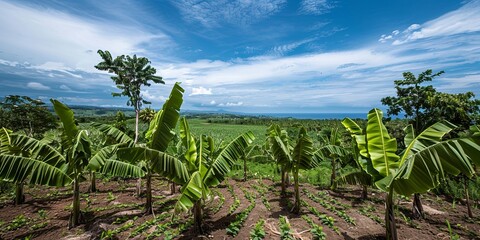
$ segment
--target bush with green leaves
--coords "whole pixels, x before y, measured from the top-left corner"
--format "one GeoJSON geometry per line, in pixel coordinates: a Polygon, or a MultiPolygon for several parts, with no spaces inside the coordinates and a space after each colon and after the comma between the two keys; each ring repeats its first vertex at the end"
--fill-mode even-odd
{"type": "Polygon", "coordinates": [[[250,235],[250,240],[259,240],[264,239],[266,234],[264,228],[265,221],[264,219],[260,219],[255,225],[253,229],[251,230],[250,235]]]}

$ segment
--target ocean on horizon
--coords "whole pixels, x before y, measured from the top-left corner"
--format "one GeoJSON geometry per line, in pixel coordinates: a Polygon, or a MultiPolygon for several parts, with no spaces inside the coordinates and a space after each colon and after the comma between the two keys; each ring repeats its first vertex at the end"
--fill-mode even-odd
{"type": "Polygon", "coordinates": [[[264,116],[280,118],[285,118],[306,119],[322,120],[327,119],[343,119],[346,117],[353,119],[366,119],[368,114],[364,113],[263,113],[257,115],[264,116]]]}

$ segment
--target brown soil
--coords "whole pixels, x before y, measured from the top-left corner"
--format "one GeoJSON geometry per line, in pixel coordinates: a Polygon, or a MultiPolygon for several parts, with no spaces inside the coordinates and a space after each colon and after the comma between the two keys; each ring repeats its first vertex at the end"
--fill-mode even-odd
{"type": "MultiPolygon", "coordinates": [[[[67,188],[25,187],[26,203],[18,206],[8,203],[0,204],[0,239],[23,239],[27,237],[34,239],[100,239],[103,231],[116,231],[115,238],[120,239],[147,239],[164,239],[166,231],[172,233],[178,230],[182,223],[191,221],[192,217],[188,214],[175,214],[176,220],[172,224],[173,206],[179,194],[169,195],[170,189],[166,181],[154,178],[153,185],[154,207],[157,223],[141,228],[146,222],[154,220],[154,216],[141,213],[145,197],[138,198],[134,195],[136,180],[97,182],[98,193],[88,193],[88,181],[81,184],[81,207],[85,212],[83,225],[68,230],[69,210],[72,199],[71,190],[67,188]],[[17,224],[18,229],[13,229],[16,222],[20,222],[22,214],[24,224],[17,224]],[[131,226],[122,231],[118,228],[127,225],[131,226]]],[[[348,223],[333,212],[310,198],[302,191],[302,199],[321,213],[334,218],[334,225],[338,228],[337,232],[322,223],[320,219],[303,206],[300,214],[291,214],[288,207],[293,200],[291,185],[287,197],[280,197],[280,187],[269,180],[252,180],[245,182],[230,179],[214,189],[226,198],[223,206],[216,212],[212,212],[220,203],[220,198],[216,197],[206,201],[204,227],[206,234],[199,236],[189,227],[174,239],[248,239],[255,224],[262,218],[266,221],[264,228],[266,233],[265,239],[280,239],[279,216],[286,216],[291,226],[291,231],[296,238],[311,239],[310,226],[301,216],[306,215],[322,228],[328,239],[385,239],[383,215],[384,205],[384,194],[370,189],[369,199],[365,201],[360,200],[360,190],[356,187],[343,188],[336,191],[322,190],[308,184],[301,184],[301,188],[327,201],[334,198],[338,203],[329,203],[338,209],[342,209],[355,221],[355,225],[348,223]],[[235,218],[250,205],[242,189],[255,195],[255,206],[248,216],[237,236],[233,237],[227,234],[226,229],[235,218]],[[232,194],[228,190],[228,185],[232,186],[235,194],[240,200],[240,205],[233,214],[228,215],[229,208],[234,202],[232,194]],[[268,200],[271,210],[267,209],[259,192],[264,190],[264,197],[268,200]],[[318,192],[325,192],[327,196],[319,196],[318,192]]],[[[411,202],[404,199],[397,200],[398,211],[396,215],[398,235],[400,239],[451,239],[446,223],[446,219],[451,223],[453,234],[457,234],[463,239],[480,239],[480,209],[473,209],[475,219],[469,219],[466,215],[466,207],[460,203],[453,204],[442,197],[429,194],[421,196],[426,210],[426,218],[422,220],[411,220],[411,202]]]]}

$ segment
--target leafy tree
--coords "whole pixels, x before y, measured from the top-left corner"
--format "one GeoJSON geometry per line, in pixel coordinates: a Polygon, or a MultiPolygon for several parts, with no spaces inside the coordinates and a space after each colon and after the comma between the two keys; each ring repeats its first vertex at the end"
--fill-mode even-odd
{"type": "Polygon", "coordinates": [[[141,94],[141,86],[151,86],[150,80],[154,83],[165,83],[160,76],[155,76],[157,70],[148,64],[151,62],[145,57],[137,57],[135,54],[133,57],[122,55],[113,59],[109,51],[98,50],[98,54],[101,56],[103,61],[94,66],[99,70],[105,71],[116,74],[116,76],[110,77],[121,91],[121,93],[112,93],[113,96],[126,96],[130,99],[126,102],[128,106],[133,106],[136,114],[135,135],[134,143],[137,143],[139,133],[138,128],[140,111],[143,104],[150,104],[150,102],[144,100],[141,94]]]}
{"type": "Polygon", "coordinates": [[[404,140],[406,148],[401,155],[397,155],[397,144],[395,138],[390,137],[382,121],[383,113],[378,109],[372,109],[368,114],[368,123],[366,129],[362,129],[352,120],[348,118],[344,119],[342,123],[352,135],[357,145],[358,152],[361,156],[357,161],[367,173],[371,175],[377,187],[387,193],[385,218],[387,239],[398,239],[395,223],[393,196],[394,192],[407,196],[416,193],[424,193],[437,186],[440,178],[447,174],[456,175],[460,173],[470,176],[475,172],[472,163],[479,164],[480,160],[475,157],[480,155],[480,146],[469,138],[443,140],[444,136],[453,130],[455,126],[447,122],[438,122],[429,127],[417,136],[412,125],[407,126],[404,140]]]}
{"type": "Polygon", "coordinates": [[[38,99],[33,99],[27,96],[9,95],[0,103],[1,108],[0,113],[0,126],[7,128],[14,131],[23,131],[28,136],[33,137],[37,137],[48,130],[56,128],[56,120],[52,113],[45,107],[45,103],[38,99]]]}
{"type": "Polygon", "coordinates": [[[412,72],[403,72],[404,80],[394,80],[397,93],[396,97],[389,96],[381,99],[382,104],[388,106],[387,112],[389,116],[394,115],[396,116],[403,113],[413,126],[415,131],[419,132],[436,122],[441,120],[445,120],[462,127],[458,130],[464,130],[468,129],[479,110],[480,100],[474,99],[475,95],[471,92],[452,94],[439,92],[431,85],[424,86],[425,83],[430,82],[436,77],[444,73],[444,70],[434,74],[430,68],[424,72],[420,73],[417,78],[412,72]]]}

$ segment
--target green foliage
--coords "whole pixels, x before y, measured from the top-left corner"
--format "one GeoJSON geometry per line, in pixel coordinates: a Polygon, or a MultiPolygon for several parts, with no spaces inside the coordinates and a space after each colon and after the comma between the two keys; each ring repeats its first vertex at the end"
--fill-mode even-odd
{"type": "Polygon", "coordinates": [[[140,111],[139,118],[142,121],[146,123],[150,123],[154,118],[155,114],[155,110],[149,107],[146,108],[140,111]]]}
{"type": "Polygon", "coordinates": [[[286,216],[280,216],[279,219],[280,235],[280,239],[285,240],[293,240],[295,239],[292,234],[291,226],[286,216]]]}
{"type": "Polygon", "coordinates": [[[113,195],[113,193],[112,192],[108,192],[107,201],[109,202],[114,201],[117,197],[113,195]]]}
{"type": "Polygon", "coordinates": [[[264,219],[260,219],[255,225],[253,229],[251,230],[250,235],[250,240],[259,240],[264,239],[266,234],[264,228],[265,221],[264,219]]]}
{"type": "Polygon", "coordinates": [[[436,77],[444,73],[443,71],[434,74],[430,68],[416,77],[410,72],[403,72],[404,79],[394,81],[397,92],[397,97],[386,97],[381,100],[382,104],[388,106],[388,115],[398,115],[403,112],[406,118],[412,123],[416,132],[420,132],[435,122],[443,120],[448,121],[461,126],[461,130],[468,129],[479,110],[480,100],[474,99],[474,94],[470,92],[455,94],[437,92],[435,88],[431,85],[423,86],[422,84],[432,81],[436,77]]]}
{"type": "Polygon", "coordinates": [[[116,75],[111,77],[111,78],[120,90],[122,90],[121,93],[112,93],[113,96],[121,96],[121,95],[129,97],[128,106],[133,106],[135,110],[140,110],[143,103],[148,104],[150,103],[144,100],[140,93],[141,86],[149,86],[152,84],[148,81],[164,84],[162,77],[156,76],[156,69],[150,66],[150,61],[144,57],[138,57],[135,55],[132,57],[123,55],[118,56],[113,59],[109,51],[97,50],[103,61],[97,64],[95,68],[102,71],[107,71],[116,75]]]}
{"type": "Polygon", "coordinates": [[[448,220],[447,218],[446,222],[448,230],[450,237],[451,240],[459,240],[460,238],[460,236],[458,234],[454,233],[451,226],[449,221],[448,220]]]}
{"type": "Polygon", "coordinates": [[[5,227],[6,232],[7,231],[12,231],[20,228],[27,225],[30,221],[31,220],[27,218],[22,214],[18,215],[5,227]]]}
{"type": "Polygon", "coordinates": [[[303,219],[310,225],[311,229],[310,231],[312,235],[314,240],[326,240],[326,235],[323,231],[323,227],[320,226],[314,223],[312,219],[306,215],[302,215],[302,219],[303,219]]]}
{"type": "Polygon", "coordinates": [[[27,96],[10,95],[5,97],[3,102],[0,102],[0,126],[16,131],[23,131],[25,135],[32,137],[40,137],[45,132],[51,129],[55,129],[57,125],[55,118],[49,110],[45,107],[45,103],[38,99],[33,99],[27,96]]]}

